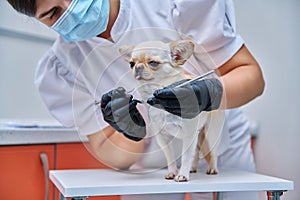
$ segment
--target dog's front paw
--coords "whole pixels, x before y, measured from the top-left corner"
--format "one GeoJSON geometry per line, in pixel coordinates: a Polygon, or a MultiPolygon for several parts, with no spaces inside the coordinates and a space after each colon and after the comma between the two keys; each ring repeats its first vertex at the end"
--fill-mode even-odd
{"type": "Polygon", "coordinates": [[[210,175],[214,175],[218,174],[218,169],[216,168],[209,168],[206,173],[206,174],[210,175]]]}
{"type": "Polygon", "coordinates": [[[176,173],[172,172],[168,173],[166,176],[165,174],[165,179],[169,180],[173,180],[176,176],[176,173]]]}
{"type": "Polygon", "coordinates": [[[186,176],[182,175],[178,175],[173,179],[177,182],[187,182],[189,178],[186,176]]]}

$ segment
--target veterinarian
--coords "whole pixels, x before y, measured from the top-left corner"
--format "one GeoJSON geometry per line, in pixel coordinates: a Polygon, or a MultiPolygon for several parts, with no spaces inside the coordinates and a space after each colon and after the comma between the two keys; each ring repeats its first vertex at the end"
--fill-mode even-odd
{"type": "MultiPolygon", "coordinates": [[[[123,89],[117,87],[120,79],[129,71],[129,66],[123,61],[117,60],[117,50],[120,45],[127,44],[135,44],[142,41],[153,40],[160,40],[165,42],[187,38],[192,39],[196,44],[196,51],[193,56],[199,68],[199,74],[214,69],[220,76],[220,81],[202,81],[194,83],[189,87],[172,89],[168,88],[158,91],[147,101],[151,105],[158,106],[181,117],[195,117],[202,111],[207,111],[215,109],[227,109],[222,141],[224,148],[220,151],[218,164],[221,173],[222,169],[229,168],[250,171],[255,171],[255,165],[250,145],[250,136],[247,132],[250,123],[243,115],[239,107],[261,95],[264,89],[264,79],[259,65],[247,48],[243,40],[236,30],[235,25],[234,5],[232,0],[189,0],[84,0],[6,0],[19,12],[35,18],[55,31],[60,35],[49,51],[41,58],[36,72],[35,83],[45,104],[54,117],[66,127],[77,127],[79,134],[88,138],[91,149],[99,160],[115,168],[122,169],[127,169],[132,166],[141,165],[147,167],[163,162],[164,157],[148,156],[147,152],[153,143],[152,138],[146,138],[146,119],[137,107],[138,102],[128,93],[123,89]],[[175,99],[178,93],[188,94],[196,93],[198,97],[197,103],[186,100],[186,105],[178,105],[183,99],[175,99]],[[182,112],[186,107],[189,112],[187,116],[182,112]],[[100,106],[95,104],[95,100],[101,101],[100,106]],[[86,67],[89,60],[92,64],[86,67]]],[[[158,195],[135,195],[121,197],[125,199],[184,199],[184,194],[162,194],[158,195]]],[[[257,199],[256,194],[224,193],[224,200],[257,199]]],[[[212,199],[212,194],[198,194],[192,194],[192,199],[212,199]]],[[[128,80],[119,84],[125,88],[135,87],[135,82],[128,80]]],[[[203,167],[204,163],[199,162],[199,167],[203,167]]]]}

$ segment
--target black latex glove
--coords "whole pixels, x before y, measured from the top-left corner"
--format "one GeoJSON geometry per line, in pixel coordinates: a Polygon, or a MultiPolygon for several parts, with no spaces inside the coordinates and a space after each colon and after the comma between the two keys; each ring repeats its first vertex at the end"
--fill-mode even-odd
{"type": "Polygon", "coordinates": [[[122,133],[128,138],[135,141],[139,141],[145,137],[146,133],[146,126],[145,122],[143,118],[139,112],[136,107],[138,101],[133,99],[133,96],[127,93],[123,86],[118,88],[110,91],[102,96],[101,103],[101,110],[103,114],[104,120],[110,124],[117,131],[122,133]]]}
{"type": "Polygon", "coordinates": [[[154,97],[148,98],[147,103],[155,107],[166,110],[168,112],[181,117],[190,119],[195,117],[202,111],[210,111],[219,108],[222,96],[223,90],[222,84],[219,80],[215,78],[211,78],[193,82],[189,84],[175,88],[178,85],[189,80],[185,80],[174,83],[162,89],[157,90],[153,92],[154,97]]]}

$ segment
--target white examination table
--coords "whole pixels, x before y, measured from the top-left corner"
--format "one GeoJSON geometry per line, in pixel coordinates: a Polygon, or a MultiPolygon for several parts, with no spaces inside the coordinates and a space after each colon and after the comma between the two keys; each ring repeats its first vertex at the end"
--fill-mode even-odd
{"type": "Polygon", "coordinates": [[[218,199],[222,198],[222,192],[237,191],[266,191],[268,196],[268,200],[279,200],[284,191],[293,190],[294,185],[293,181],[286,180],[274,177],[259,174],[240,171],[220,170],[219,175],[207,175],[203,172],[191,174],[189,182],[176,182],[172,180],[165,180],[164,177],[167,171],[165,170],[158,170],[147,173],[128,173],[105,169],[95,170],[54,170],[50,171],[50,178],[51,180],[61,193],[60,196],[61,200],[64,200],[68,197],[72,197],[73,200],[84,200],[88,197],[95,196],[124,195],[133,194],[175,193],[192,192],[218,192],[218,199]]]}

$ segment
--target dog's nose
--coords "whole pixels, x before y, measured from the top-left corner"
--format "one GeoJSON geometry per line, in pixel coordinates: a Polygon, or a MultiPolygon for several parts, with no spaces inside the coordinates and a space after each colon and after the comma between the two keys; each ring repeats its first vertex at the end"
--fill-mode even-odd
{"type": "Polygon", "coordinates": [[[138,64],[136,67],[136,69],[144,69],[144,65],[142,64],[138,64]]]}
{"type": "Polygon", "coordinates": [[[138,64],[135,69],[135,70],[137,73],[141,73],[144,69],[144,65],[142,64],[138,64]]]}

